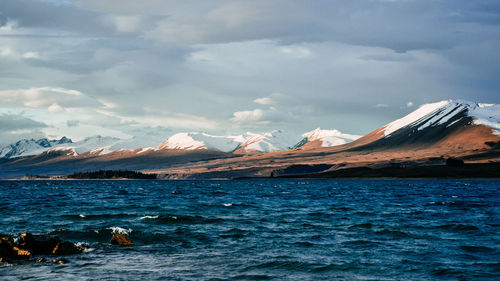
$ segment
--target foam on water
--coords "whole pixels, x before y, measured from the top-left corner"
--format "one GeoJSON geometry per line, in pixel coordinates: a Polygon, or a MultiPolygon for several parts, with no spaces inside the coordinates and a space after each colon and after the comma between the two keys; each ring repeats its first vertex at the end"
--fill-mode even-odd
{"type": "Polygon", "coordinates": [[[147,215],[143,216],[140,218],[141,220],[144,219],[155,219],[159,218],[159,215],[147,215]]]}
{"type": "Polygon", "coordinates": [[[126,235],[130,234],[133,230],[129,228],[130,229],[126,229],[121,227],[114,226],[112,227],[106,228],[109,229],[113,232],[112,233],[122,234],[126,235]]]}

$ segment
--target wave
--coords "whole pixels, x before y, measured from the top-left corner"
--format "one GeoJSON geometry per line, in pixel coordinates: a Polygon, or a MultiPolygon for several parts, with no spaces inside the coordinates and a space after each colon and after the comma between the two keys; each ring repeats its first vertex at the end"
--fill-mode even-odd
{"type": "Polygon", "coordinates": [[[64,215],[61,217],[68,218],[74,220],[102,220],[104,221],[112,219],[118,219],[137,218],[141,220],[145,220],[150,221],[154,223],[161,224],[207,224],[218,223],[224,221],[224,219],[215,217],[209,217],[198,215],[167,214],[151,215],[136,214],[126,213],[120,213],[118,214],[78,214],[64,215]]]}
{"type": "Polygon", "coordinates": [[[113,234],[118,234],[129,235],[133,230],[129,228],[130,229],[121,228],[123,227],[112,226],[105,229],[109,229],[111,230],[113,234]]]}
{"type": "Polygon", "coordinates": [[[233,276],[232,275],[231,280],[268,280],[275,279],[275,277],[274,276],[266,275],[258,275],[252,274],[248,275],[242,274],[244,275],[239,275],[233,276]]]}
{"type": "Polygon", "coordinates": [[[368,229],[373,227],[373,224],[368,222],[368,223],[355,224],[348,227],[348,229],[352,229],[361,228],[368,229]]]}
{"type": "Polygon", "coordinates": [[[314,273],[330,271],[345,271],[352,270],[360,268],[358,263],[352,262],[340,264],[327,264],[315,263],[296,261],[270,261],[259,264],[246,267],[243,271],[252,271],[258,269],[268,269],[293,271],[308,272],[314,273]]]}
{"type": "Polygon", "coordinates": [[[224,219],[215,217],[208,217],[197,215],[192,216],[190,215],[167,214],[166,214],[161,214],[155,219],[154,220],[155,223],[162,224],[210,224],[222,222],[224,221],[224,219]]]}
{"type": "Polygon", "coordinates": [[[223,238],[227,238],[238,239],[243,238],[250,232],[241,229],[235,228],[231,228],[233,229],[228,230],[223,233],[219,235],[219,237],[223,238]]]}
{"type": "Polygon", "coordinates": [[[94,247],[93,243],[109,244],[113,233],[127,234],[132,241],[136,244],[148,245],[151,244],[162,244],[166,247],[176,245],[186,248],[194,247],[195,244],[206,244],[212,242],[212,238],[203,232],[192,231],[189,229],[184,227],[180,227],[172,231],[164,232],[153,232],[136,230],[113,226],[96,229],[76,230],[60,229],[46,233],[50,235],[56,236],[64,240],[72,241],[89,244],[94,247]]]}
{"type": "Polygon", "coordinates": [[[140,218],[141,220],[146,219],[155,219],[159,218],[159,215],[147,215],[143,216],[140,218]]]}
{"type": "Polygon", "coordinates": [[[397,230],[385,229],[380,230],[373,233],[378,234],[378,235],[389,236],[394,239],[403,238],[409,238],[413,236],[409,233],[403,231],[397,230]]]}
{"type": "Polygon", "coordinates": [[[137,214],[123,213],[120,213],[116,214],[71,214],[63,215],[60,217],[76,220],[101,220],[117,218],[126,218],[135,217],[139,216],[137,214]]]}
{"type": "Polygon", "coordinates": [[[461,224],[443,224],[445,225],[440,225],[433,227],[433,228],[446,230],[456,232],[477,232],[481,231],[479,228],[473,225],[461,224]]]}
{"type": "Polygon", "coordinates": [[[489,247],[483,246],[476,246],[468,245],[459,246],[461,247],[459,248],[463,250],[463,251],[475,253],[482,253],[495,252],[495,249],[489,247]]]}

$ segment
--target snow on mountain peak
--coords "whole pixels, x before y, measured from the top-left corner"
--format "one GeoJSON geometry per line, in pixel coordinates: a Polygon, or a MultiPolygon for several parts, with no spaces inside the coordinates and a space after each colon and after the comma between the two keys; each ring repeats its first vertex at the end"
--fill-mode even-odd
{"type": "MultiPolygon", "coordinates": [[[[404,117],[394,121],[385,126],[384,131],[384,136],[387,136],[404,127],[411,126],[415,126],[419,131],[429,127],[445,124],[460,113],[465,112],[467,116],[472,117],[474,124],[490,126],[498,135],[500,132],[500,106],[495,104],[476,103],[463,100],[446,100],[435,103],[425,104],[404,117]]],[[[458,119],[446,126],[450,126],[459,120],[458,119]]]]}
{"type": "Polygon", "coordinates": [[[346,143],[351,142],[361,137],[362,136],[356,135],[346,134],[339,131],[335,129],[331,130],[322,130],[318,127],[317,129],[313,130],[302,135],[306,140],[308,142],[316,141],[317,140],[321,141],[321,147],[328,147],[345,144],[346,143]]]}
{"type": "Polygon", "coordinates": [[[451,100],[445,100],[439,102],[421,105],[418,109],[403,117],[392,122],[385,126],[384,133],[385,136],[389,135],[394,132],[415,122],[421,119],[431,113],[448,104],[452,102],[451,100]]]}
{"type": "Polygon", "coordinates": [[[492,128],[495,134],[500,135],[500,105],[496,104],[490,104],[478,103],[475,107],[471,107],[468,112],[469,116],[473,117],[474,121],[473,120],[474,124],[479,125],[484,125],[492,128]]]}
{"type": "Polygon", "coordinates": [[[239,145],[245,141],[244,137],[240,135],[238,136],[218,136],[210,135],[205,133],[193,132],[188,133],[178,133],[170,137],[164,142],[158,146],[158,149],[177,149],[192,150],[203,149],[216,150],[226,152],[230,152],[237,148],[239,145]]]}
{"type": "Polygon", "coordinates": [[[24,139],[20,140],[13,144],[8,145],[0,148],[0,158],[13,158],[17,157],[35,155],[41,153],[46,150],[50,148],[62,145],[65,145],[72,142],[71,139],[64,137],[60,138],[62,139],[56,140],[50,140],[46,138],[38,139],[39,140],[31,139],[24,139]]]}
{"type": "Polygon", "coordinates": [[[290,135],[280,130],[276,130],[260,134],[256,134],[248,132],[244,135],[248,136],[247,140],[240,146],[246,151],[270,152],[291,149],[299,140],[299,138],[290,135]]]}

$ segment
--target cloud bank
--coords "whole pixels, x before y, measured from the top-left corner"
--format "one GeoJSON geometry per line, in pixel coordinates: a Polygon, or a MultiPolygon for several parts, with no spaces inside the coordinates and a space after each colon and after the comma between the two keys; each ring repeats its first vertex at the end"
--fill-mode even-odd
{"type": "MultiPolygon", "coordinates": [[[[90,133],[124,137],[132,137],[158,130],[158,140],[178,131],[202,130],[215,134],[253,129],[260,132],[277,129],[301,133],[320,126],[354,134],[363,134],[405,114],[420,104],[448,98],[455,98],[491,103],[500,103],[500,56],[500,2],[488,0],[469,1],[461,0],[408,0],[394,1],[372,0],[307,1],[291,0],[217,0],[213,1],[145,0],[100,1],[96,0],[0,0],[0,99],[0,116],[27,118],[42,126],[30,128],[34,135],[46,134],[81,138],[90,133]]],[[[12,122],[23,129],[30,121],[12,122]]]]}

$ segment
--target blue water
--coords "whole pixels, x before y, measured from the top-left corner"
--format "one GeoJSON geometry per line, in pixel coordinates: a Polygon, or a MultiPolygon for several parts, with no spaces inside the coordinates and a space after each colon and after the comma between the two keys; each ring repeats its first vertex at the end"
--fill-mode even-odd
{"type": "Polygon", "coordinates": [[[80,255],[67,256],[68,263],[62,265],[28,262],[17,265],[0,264],[0,280],[107,280],[491,280],[500,278],[500,181],[430,180],[261,180],[253,181],[0,181],[0,233],[14,234],[25,231],[57,235],[63,239],[86,244],[91,248],[80,255]],[[110,246],[109,241],[113,231],[125,231],[136,244],[131,247],[110,246]]]}

